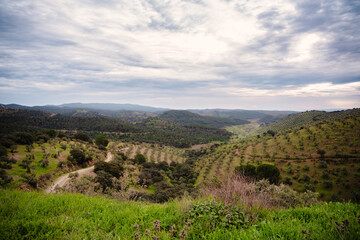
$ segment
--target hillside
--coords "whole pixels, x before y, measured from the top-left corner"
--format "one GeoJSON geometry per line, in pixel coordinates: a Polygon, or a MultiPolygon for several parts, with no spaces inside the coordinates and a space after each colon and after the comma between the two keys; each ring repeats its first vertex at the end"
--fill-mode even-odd
{"type": "Polygon", "coordinates": [[[59,113],[63,114],[74,111],[79,110],[103,111],[113,111],[111,112],[127,111],[153,112],[165,111],[169,109],[163,108],[158,108],[146,106],[131,104],[125,104],[103,103],[66,103],[68,104],[55,105],[33,106],[27,106],[16,104],[0,104],[0,105],[4,107],[13,108],[33,110],[47,111],[53,113],[59,113]]]}
{"type": "Polygon", "coordinates": [[[243,120],[239,119],[225,118],[218,117],[202,116],[198,114],[183,110],[170,110],[172,111],[167,111],[162,113],[158,117],[165,120],[171,121],[182,124],[195,124],[208,126],[212,127],[221,128],[226,126],[239,125],[245,124],[250,122],[243,120]]]}
{"type": "Polygon", "coordinates": [[[4,133],[16,131],[27,128],[36,128],[53,129],[71,131],[84,131],[89,133],[89,135],[94,136],[100,132],[111,138],[132,141],[154,143],[169,145],[177,147],[189,147],[192,145],[206,143],[216,141],[225,141],[229,139],[232,134],[225,130],[198,125],[185,125],[176,123],[154,118],[149,118],[138,123],[134,124],[119,120],[101,116],[89,117],[66,116],[59,114],[51,114],[47,112],[22,109],[0,108],[0,121],[1,131],[4,133]]]}
{"type": "Polygon", "coordinates": [[[341,112],[327,113],[310,112],[299,115],[304,119],[311,119],[307,121],[295,121],[297,115],[289,117],[290,120],[283,120],[286,124],[273,123],[277,126],[286,126],[283,131],[279,131],[274,135],[266,134],[256,137],[235,141],[231,144],[221,146],[205,154],[198,163],[199,174],[198,183],[210,181],[215,178],[221,179],[221,177],[233,172],[236,166],[249,163],[257,165],[263,162],[274,164],[281,169],[282,181],[297,190],[313,189],[320,192],[323,199],[352,199],[359,202],[360,184],[360,177],[359,173],[360,165],[360,153],[359,149],[360,137],[360,116],[358,108],[341,112]],[[325,120],[313,120],[318,116],[325,120]],[[324,118],[323,113],[329,117],[324,118]]]}
{"type": "Polygon", "coordinates": [[[350,116],[356,116],[360,115],[360,108],[355,108],[347,110],[330,112],[318,111],[308,111],[301,113],[291,115],[281,120],[271,123],[267,124],[259,129],[258,133],[262,133],[271,130],[275,132],[309,124],[313,124],[316,122],[324,120],[328,120],[330,121],[344,118],[350,116]]]}
{"type": "Polygon", "coordinates": [[[207,109],[205,110],[189,110],[192,112],[197,113],[201,115],[206,116],[225,118],[235,119],[252,120],[254,119],[260,123],[269,123],[284,118],[290,114],[294,114],[297,112],[293,111],[276,111],[254,110],[237,110],[215,109],[207,109]]]}

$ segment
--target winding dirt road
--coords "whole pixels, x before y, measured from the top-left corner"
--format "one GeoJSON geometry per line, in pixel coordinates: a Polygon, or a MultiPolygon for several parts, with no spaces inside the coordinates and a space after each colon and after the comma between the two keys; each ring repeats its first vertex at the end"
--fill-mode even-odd
{"type": "MultiPolygon", "coordinates": [[[[94,166],[92,166],[90,167],[78,170],[65,174],[61,176],[53,183],[46,189],[44,191],[47,193],[51,193],[55,192],[56,187],[62,187],[70,180],[69,175],[71,174],[78,173],[79,177],[85,176],[86,175],[90,175],[94,174],[93,169],[94,171],[94,166]]],[[[113,156],[114,155],[110,152],[108,152],[107,155],[105,162],[109,162],[112,160],[113,156]]]]}

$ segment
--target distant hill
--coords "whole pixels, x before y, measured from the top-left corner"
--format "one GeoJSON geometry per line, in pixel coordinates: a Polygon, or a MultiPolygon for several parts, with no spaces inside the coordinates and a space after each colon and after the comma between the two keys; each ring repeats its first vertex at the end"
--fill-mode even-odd
{"type": "Polygon", "coordinates": [[[0,107],[0,133],[4,134],[21,131],[35,131],[40,128],[47,129],[52,129],[72,131],[84,131],[93,136],[100,132],[108,137],[130,141],[153,143],[168,145],[182,148],[189,147],[193,145],[206,143],[216,141],[225,141],[229,139],[232,134],[226,130],[205,126],[190,124],[181,124],[157,118],[148,118],[138,123],[131,123],[116,119],[97,115],[93,116],[91,113],[88,117],[76,116],[68,116],[41,111],[0,107]]]}
{"type": "Polygon", "coordinates": [[[250,123],[248,121],[240,119],[235,119],[218,117],[204,116],[184,110],[171,110],[169,111],[163,112],[163,113],[159,115],[159,118],[178,123],[185,124],[196,124],[214,127],[221,128],[226,126],[239,125],[250,123]]]}
{"type": "MultiPolygon", "coordinates": [[[[45,111],[52,113],[60,114],[70,116],[95,116],[93,115],[105,116],[130,122],[138,122],[150,117],[156,117],[167,111],[171,110],[170,109],[145,106],[130,104],[95,103],[94,103],[67,103],[69,104],[36,106],[27,106],[15,104],[0,104],[0,106],[12,108],[45,111]]],[[[161,117],[164,119],[171,120],[179,123],[202,124],[209,126],[220,127],[244,124],[244,120],[255,120],[260,123],[270,123],[284,118],[290,114],[298,113],[294,111],[275,111],[253,110],[238,110],[216,109],[205,109],[201,110],[172,110],[180,112],[173,112],[161,117]],[[204,117],[213,117],[212,119],[198,117],[200,116],[190,115],[188,112],[198,114],[204,117]],[[230,121],[224,119],[234,119],[230,121]],[[174,114],[176,114],[176,118],[173,117],[174,114]]]]}
{"type": "Polygon", "coordinates": [[[360,109],[358,108],[356,109],[351,109],[347,110],[330,112],[320,111],[312,110],[314,111],[308,111],[300,113],[290,115],[284,119],[271,123],[264,126],[259,129],[259,133],[265,132],[269,130],[275,131],[279,131],[289,129],[294,127],[307,125],[315,123],[322,120],[332,120],[330,121],[341,119],[350,116],[360,116],[360,109]]]}
{"type": "Polygon", "coordinates": [[[262,123],[266,123],[273,122],[280,119],[284,118],[290,114],[298,113],[295,111],[277,111],[255,110],[238,110],[216,109],[206,109],[204,110],[188,110],[190,111],[205,116],[217,117],[235,119],[240,119],[245,120],[258,119],[258,122],[262,123]]]}
{"type": "Polygon", "coordinates": [[[170,109],[163,108],[159,108],[146,106],[131,104],[125,104],[105,103],[70,103],[66,104],[62,104],[57,107],[64,108],[87,109],[98,110],[121,111],[132,111],[151,112],[156,112],[169,110],[170,109]]]}
{"type": "Polygon", "coordinates": [[[164,108],[157,108],[138,105],[128,104],[108,104],[96,103],[92,104],[74,103],[69,104],[55,105],[33,106],[33,107],[15,104],[0,104],[0,106],[11,108],[45,111],[52,113],[59,114],[70,116],[105,116],[129,122],[136,122],[141,121],[149,117],[154,117],[163,111],[169,110],[164,108]]]}

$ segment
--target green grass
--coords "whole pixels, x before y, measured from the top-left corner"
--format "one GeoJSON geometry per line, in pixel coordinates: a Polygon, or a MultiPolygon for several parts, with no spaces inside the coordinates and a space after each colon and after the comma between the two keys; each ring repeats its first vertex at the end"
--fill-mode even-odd
{"type": "MultiPolygon", "coordinates": [[[[99,197],[88,197],[78,194],[52,194],[48,195],[38,192],[27,192],[0,190],[0,239],[134,239],[135,233],[140,232],[140,239],[151,239],[151,236],[156,236],[162,239],[174,239],[171,235],[169,229],[172,225],[176,225],[177,235],[184,228],[187,217],[187,206],[192,202],[179,200],[161,204],[154,204],[138,202],[120,202],[99,197]],[[153,223],[156,219],[161,221],[161,229],[157,231],[153,229],[153,223]],[[149,237],[145,237],[145,228],[150,231],[149,237]],[[139,229],[134,228],[135,223],[139,225],[139,229]]],[[[326,203],[318,205],[307,208],[299,208],[288,210],[263,210],[258,219],[255,223],[246,228],[233,226],[228,228],[224,227],[210,228],[205,221],[195,221],[187,231],[189,239],[310,239],[301,231],[303,230],[309,233],[312,239],[357,239],[360,234],[359,216],[360,212],[360,205],[349,203],[326,203]],[[341,224],[345,219],[349,220],[349,226],[343,230],[337,230],[335,221],[341,224]]]]}

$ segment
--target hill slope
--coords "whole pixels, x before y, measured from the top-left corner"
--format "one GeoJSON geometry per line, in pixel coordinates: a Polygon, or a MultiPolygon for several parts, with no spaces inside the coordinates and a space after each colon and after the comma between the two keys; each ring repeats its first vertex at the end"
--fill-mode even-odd
{"type": "MultiPolygon", "coordinates": [[[[249,163],[257,165],[263,162],[274,164],[281,169],[282,181],[290,185],[299,192],[310,188],[320,192],[323,199],[329,200],[344,199],[352,199],[360,202],[360,176],[359,172],[360,166],[360,109],[353,109],[339,112],[327,113],[318,112],[306,113],[306,119],[312,119],[304,124],[299,124],[305,121],[293,121],[295,116],[290,117],[291,121],[284,120],[289,126],[296,122],[292,127],[280,128],[285,130],[279,131],[273,136],[269,134],[262,134],[257,137],[243,139],[231,144],[223,145],[209,151],[199,159],[198,164],[199,175],[198,183],[211,181],[215,178],[221,178],[233,173],[236,166],[249,163]],[[315,120],[313,115],[326,120],[315,120]]],[[[282,126],[277,124],[274,126],[282,126]]]]}
{"type": "Polygon", "coordinates": [[[170,121],[183,124],[196,124],[214,127],[221,128],[226,126],[239,125],[249,123],[248,121],[239,119],[224,118],[218,117],[202,116],[198,114],[183,110],[171,110],[163,113],[159,115],[159,118],[170,121]]]}
{"type": "Polygon", "coordinates": [[[246,120],[257,119],[258,122],[263,123],[268,123],[273,122],[277,120],[279,120],[289,115],[289,114],[293,114],[297,112],[293,111],[276,111],[254,110],[236,110],[216,109],[208,109],[204,110],[189,110],[192,112],[197,113],[204,116],[208,116],[225,118],[236,119],[241,119],[246,120]]]}
{"type": "Polygon", "coordinates": [[[91,117],[76,117],[57,114],[51,114],[47,112],[21,109],[0,108],[0,127],[2,133],[18,131],[26,127],[48,128],[52,129],[74,131],[87,131],[91,135],[101,132],[109,137],[131,141],[165,144],[177,147],[190,147],[191,145],[211,142],[214,141],[224,141],[229,139],[232,134],[223,129],[219,129],[198,125],[185,125],[154,118],[150,118],[136,124],[134,124],[119,120],[101,116],[91,117]]]}

